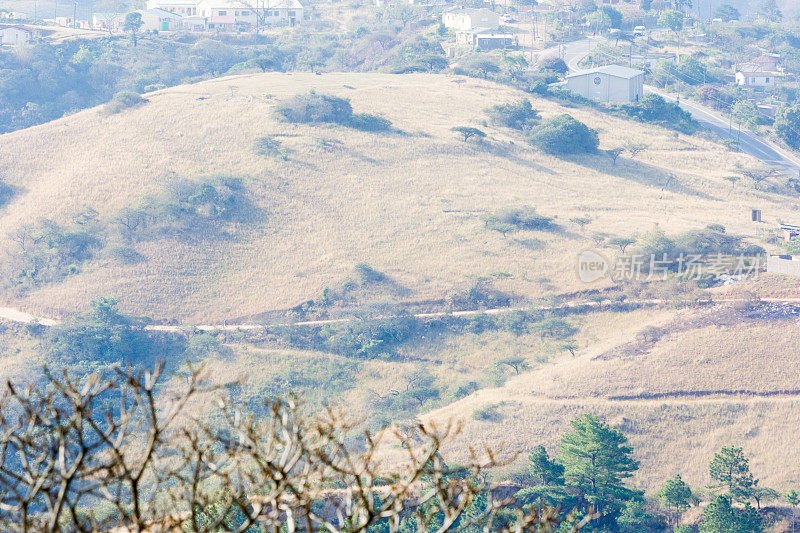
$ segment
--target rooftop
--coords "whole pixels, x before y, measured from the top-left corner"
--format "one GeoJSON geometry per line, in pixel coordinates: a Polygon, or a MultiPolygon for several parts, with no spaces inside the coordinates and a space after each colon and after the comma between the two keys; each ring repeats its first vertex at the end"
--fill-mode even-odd
{"type": "Polygon", "coordinates": [[[605,74],[616,77],[627,79],[631,79],[644,74],[644,72],[640,70],[618,65],[608,65],[580,71],[579,71],[566,77],[569,78],[599,73],[605,74]]]}

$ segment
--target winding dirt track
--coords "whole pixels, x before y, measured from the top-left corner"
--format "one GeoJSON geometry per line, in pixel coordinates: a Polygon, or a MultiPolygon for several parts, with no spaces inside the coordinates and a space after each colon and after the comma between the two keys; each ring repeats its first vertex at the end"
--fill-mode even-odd
{"type": "MultiPolygon", "coordinates": [[[[150,325],[145,328],[151,331],[182,333],[188,331],[237,331],[260,330],[270,326],[319,326],[354,322],[363,319],[354,317],[296,321],[209,324],[150,325]]],[[[409,316],[420,319],[450,317],[465,317],[481,315],[500,315],[513,312],[537,310],[544,311],[553,311],[578,308],[601,308],[610,304],[606,302],[585,301],[576,301],[554,306],[526,307],[507,307],[499,308],[415,313],[409,316]]],[[[60,320],[48,317],[36,316],[15,308],[7,307],[0,307],[0,320],[22,324],[35,322],[48,327],[59,324],[60,320]]],[[[661,299],[630,299],[620,302],[625,305],[666,305],[668,301],[661,299]]],[[[764,303],[791,304],[800,305],[800,298],[761,298],[760,301],[764,303]]],[[[751,300],[730,298],[716,299],[703,302],[707,305],[720,304],[745,303],[751,300]]],[[[375,319],[389,318],[393,315],[376,315],[368,318],[375,319]]]]}

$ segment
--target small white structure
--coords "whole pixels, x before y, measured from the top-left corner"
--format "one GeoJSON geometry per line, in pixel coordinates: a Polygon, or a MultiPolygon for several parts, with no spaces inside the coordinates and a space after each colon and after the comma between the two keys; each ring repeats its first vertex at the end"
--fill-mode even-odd
{"type": "Polygon", "coordinates": [[[146,10],[159,9],[187,17],[198,15],[197,10],[197,0],[148,0],[146,4],[146,10]]]}
{"type": "Polygon", "coordinates": [[[800,256],[794,255],[770,255],[767,259],[767,265],[766,270],[771,273],[775,273],[800,277],[800,256]]]}
{"type": "Polygon", "coordinates": [[[184,29],[184,17],[174,13],[161,9],[157,8],[139,11],[143,24],[142,29],[150,31],[170,31],[184,29]]]}
{"type": "MultiPolygon", "coordinates": [[[[238,29],[254,28],[260,25],[281,24],[288,24],[292,25],[303,20],[305,15],[303,6],[299,0],[147,0],[147,11],[160,10],[175,14],[183,17],[182,28],[196,31],[199,27],[197,16],[203,20],[203,29],[220,30],[228,31],[238,29]]],[[[178,25],[170,20],[167,25],[178,25]]],[[[164,25],[164,19],[159,22],[164,25]]]]}
{"type": "Polygon", "coordinates": [[[445,27],[457,31],[468,31],[480,28],[491,30],[495,30],[499,28],[500,24],[500,16],[488,9],[454,8],[445,11],[442,15],[442,22],[445,27]]]}
{"type": "Polygon", "coordinates": [[[456,39],[457,44],[464,45],[470,45],[485,50],[512,48],[518,45],[515,34],[504,33],[482,28],[468,31],[461,31],[457,32],[456,39]]]}
{"type": "Polygon", "coordinates": [[[644,77],[645,73],[643,71],[617,65],[609,65],[582,71],[567,76],[566,88],[582,96],[596,101],[625,103],[632,102],[637,102],[643,97],[644,77]]]}
{"type": "Polygon", "coordinates": [[[776,85],[776,74],[769,72],[746,72],[738,71],[735,76],[737,84],[741,87],[747,88],[768,89],[773,89],[776,85]]]}
{"type": "Polygon", "coordinates": [[[0,26],[0,45],[13,45],[31,42],[33,39],[33,32],[25,27],[19,26],[0,26]]]}

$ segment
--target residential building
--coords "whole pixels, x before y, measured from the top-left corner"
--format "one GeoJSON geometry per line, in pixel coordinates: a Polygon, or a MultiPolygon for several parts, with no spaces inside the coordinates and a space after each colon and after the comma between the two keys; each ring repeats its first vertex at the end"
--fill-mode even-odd
{"type": "Polygon", "coordinates": [[[643,71],[617,65],[610,65],[581,71],[566,77],[566,88],[584,97],[598,101],[623,103],[632,102],[638,102],[643,96],[644,77],[645,73],[643,71]]]}
{"type": "Polygon", "coordinates": [[[766,72],[779,72],[779,64],[780,60],[779,57],[774,56],[765,54],[749,62],[757,66],[759,71],[766,72]]]}
{"type": "Polygon", "coordinates": [[[203,19],[203,29],[209,29],[219,31],[228,31],[251,28],[261,25],[280,24],[287,24],[294,25],[304,19],[304,6],[297,0],[148,0],[147,5],[148,10],[158,9],[183,16],[184,29],[198,30],[198,20],[193,17],[199,17],[203,19]]]}
{"type": "Polygon", "coordinates": [[[744,72],[738,71],[735,76],[737,84],[741,87],[755,89],[771,89],[775,88],[777,75],[770,72],[744,72]]]}
{"type": "Polygon", "coordinates": [[[138,11],[141,16],[143,24],[142,29],[149,31],[172,31],[186,28],[184,21],[185,17],[172,12],[156,8],[146,10],[138,11]]]}
{"type": "Polygon", "coordinates": [[[473,30],[457,32],[456,38],[456,42],[461,45],[468,45],[485,50],[500,49],[516,47],[518,44],[517,39],[515,34],[497,32],[489,29],[482,28],[473,30]]]}
{"type": "Polygon", "coordinates": [[[198,0],[148,0],[146,4],[146,10],[159,9],[187,17],[198,15],[197,10],[198,0]]]}
{"type": "Polygon", "coordinates": [[[453,8],[445,11],[442,15],[442,22],[445,27],[457,31],[468,31],[480,28],[491,30],[497,30],[500,26],[500,16],[488,9],[458,8],[453,8]]]}
{"type": "Polygon", "coordinates": [[[0,45],[13,45],[32,42],[34,36],[34,32],[26,27],[13,25],[0,25],[0,45]]]}

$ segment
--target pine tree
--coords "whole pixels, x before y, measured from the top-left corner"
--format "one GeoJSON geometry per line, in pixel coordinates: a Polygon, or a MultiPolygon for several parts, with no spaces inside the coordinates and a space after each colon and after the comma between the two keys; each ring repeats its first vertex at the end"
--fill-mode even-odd
{"type": "Polygon", "coordinates": [[[689,508],[694,501],[694,497],[690,488],[682,479],[681,474],[676,474],[672,479],[668,480],[664,486],[659,492],[659,499],[662,505],[666,508],[668,512],[674,510],[675,520],[675,526],[679,524],[681,515],[685,510],[689,508]]]}
{"type": "Polygon", "coordinates": [[[550,459],[550,458],[544,446],[538,444],[529,455],[529,472],[541,485],[564,485],[564,466],[550,459]]]}
{"type": "Polygon", "coordinates": [[[724,490],[729,497],[736,502],[744,502],[752,497],[752,491],[756,483],[749,469],[749,460],[744,454],[742,448],[730,446],[722,448],[714,457],[709,466],[709,472],[713,483],[708,487],[714,490],[724,490]]]}
{"type": "Polygon", "coordinates": [[[795,510],[798,504],[800,504],[800,496],[795,490],[791,490],[786,496],[786,501],[791,505],[792,509],[792,533],[795,533],[795,510]]]}
{"type": "Polygon", "coordinates": [[[638,468],[638,462],[632,458],[632,449],[627,443],[627,439],[621,432],[600,420],[593,414],[587,413],[571,422],[574,432],[567,434],[562,438],[561,449],[562,462],[565,467],[565,479],[567,484],[579,488],[587,501],[594,506],[596,510],[613,520],[627,501],[642,498],[642,492],[625,487],[624,480],[631,477],[638,468]]]}
{"type": "Polygon", "coordinates": [[[751,507],[749,503],[742,508],[733,508],[730,496],[717,496],[706,508],[699,526],[699,533],[759,533],[763,531],[760,518],[756,510],[751,507]]]}

